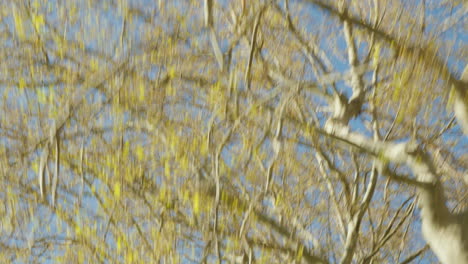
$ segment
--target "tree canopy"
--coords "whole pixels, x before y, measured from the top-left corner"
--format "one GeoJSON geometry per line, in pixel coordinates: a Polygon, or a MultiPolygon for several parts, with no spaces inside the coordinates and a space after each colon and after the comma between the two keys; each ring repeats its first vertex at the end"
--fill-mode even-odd
{"type": "MultiPolygon", "coordinates": [[[[428,263],[446,260],[427,228],[434,225],[428,219],[440,213],[437,208],[446,208],[442,215],[462,216],[467,207],[468,161],[468,81],[467,54],[467,3],[455,0],[367,0],[355,1],[295,0],[217,1],[81,0],[73,1],[43,0],[0,1],[0,107],[3,113],[0,117],[0,263],[371,263],[428,263]]],[[[460,243],[453,248],[468,259],[468,245],[460,243]]],[[[468,242],[468,222],[457,220],[463,231],[468,242]]]]}

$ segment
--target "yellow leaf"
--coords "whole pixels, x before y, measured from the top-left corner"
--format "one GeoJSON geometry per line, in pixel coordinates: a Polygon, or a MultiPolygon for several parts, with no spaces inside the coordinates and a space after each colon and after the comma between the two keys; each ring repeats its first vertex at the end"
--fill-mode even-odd
{"type": "Polygon", "coordinates": [[[97,71],[99,67],[99,64],[97,60],[93,58],[90,63],[91,70],[93,71],[97,71]]]}
{"type": "Polygon", "coordinates": [[[135,169],[131,167],[133,166],[128,166],[125,171],[124,173],[124,177],[125,181],[129,182],[133,182],[136,176],[135,171],[135,169]]]}
{"type": "Polygon", "coordinates": [[[453,110],[452,109],[455,99],[455,90],[453,86],[452,85],[452,89],[450,89],[449,96],[446,107],[448,107],[445,109],[449,112],[453,110]]]}
{"type": "MultiPolygon", "coordinates": [[[[83,251],[79,251],[78,254],[78,263],[85,263],[85,258],[84,253],[83,251]]],[[[61,263],[63,263],[62,261],[61,263]]]]}
{"type": "Polygon", "coordinates": [[[134,263],[134,256],[133,251],[132,253],[131,251],[127,253],[126,256],[126,261],[124,262],[129,263],[134,263]]]}
{"type": "Polygon", "coordinates": [[[23,39],[25,38],[25,34],[24,30],[23,21],[21,16],[16,8],[14,8],[13,14],[16,31],[17,35],[19,39],[23,39]]]}
{"type": "Polygon", "coordinates": [[[32,6],[34,10],[38,10],[39,9],[41,5],[40,6],[39,0],[35,0],[33,1],[31,6],[32,6]]]}
{"type": "Polygon", "coordinates": [[[168,178],[170,178],[170,165],[168,160],[166,160],[165,163],[165,176],[168,178]]]}
{"type": "Polygon", "coordinates": [[[398,124],[400,124],[404,119],[404,114],[400,113],[399,113],[396,118],[396,121],[394,121],[398,124]]]}
{"type": "Polygon", "coordinates": [[[176,150],[178,143],[178,139],[176,135],[176,133],[174,130],[170,136],[170,146],[172,151],[176,152],[177,148],[176,150]]]}
{"type": "Polygon", "coordinates": [[[126,142],[125,142],[122,155],[124,160],[127,160],[128,159],[130,146],[128,141],[126,142]]]}
{"type": "Polygon", "coordinates": [[[24,78],[20,78],[19,81],[19,85],[18,85],[20,89],[23,89],[26,85],[24,78]]]}
{"type": "Polygon", "coordinates": [[[203,142],[199,145],[201,145],[200,150],[200,154],[201,156],[205,156],[208,152],[208,142],[206,141],[203,142]]]}
{"type": "Polygon", "coordinates": [[[175,76],[176,72],[176,70],[174,66],[170,66],[168,70],[168,75],[172,80],[175,76]]]}
{"type": "Polygon", "coordinates": [[[200,210],[200,201],[199,192],[195,192],[193,199],[193,211],[195,215],[198,215],[200,210]]]}
{"type": "Polygon", "coordinates": [[[182,170],[184,170],[188,169],[189,165],[189,161],[187,156],[185,155],[184,155],[180,157],[180,167],[178,167],[182,170]]]}
{"type": "Polygon", "coordinates": [[[166,197],[166,188],[162,187],[159,193],[159,197],[160,201],[165,201],[166,197]]]}
{"type": "Polygon", "coordinates": [[[275,206],[278,206],[280,203],[282,198],[281,194],[278,194],[275,200],[275,206]]]}
{"type": "Polygon", "coordinates": [[[49,99],[48,97],[49,101],[49,105],[50,104],[52,105],[54,102],[54,94],[55,96],[54,90],[52,86],[50,86],[49,89],[49,99]]]}
{"type": "Polygon", "coordinates": [[[145,97],[145,85],[143,81],[141,81],[139,85],[139,99],[140,101],[144,101],[145,97]]]}
{"type": "Polygon", "coordinates": [[[61,58],[63,58],[64,50],[63,40],[60,36],[56,35],[53,35],[53,38],[59,54],[60,59],[61,58]]]}
{"type": "Polygon", "coordinates": [[[373,63],[374,67],[376,66],[380,58],[381,48],[381,43],[377,43],[375,47],[374,46],[373,57],[373,63]]]}
{"type": "Polygon", "coordinates": [[[116,199],[120,199],[121,195],[121,185],[119,181],[116,181],[114,185],[114,195],[116,199]]]}
{"type": "Polygon", "coordinates": [[[44,16],[42,15],[38,15],[34,14],[32,17],[32,21],[34,26],[37,31],[40,31],[45,23],[44,16]]]}
{"type": "Polygon", "coordinates": [[[142,161],[144,157],[144,150],[142,146],[138,145],[135,150],[137,158],[140,161],[142,161]]]}
{"type": "Polygon", "coordinates": [[[118,237],[117,242],[117,251],[120,252],[122,248],[122,241],[120,237],[118,237]]]}
{"type": "Polygon", "coordinates": [[[82,232],[82,231],[79,225],[76,225],[75,228],[75,232],[77,236],[80,236],[82,232]]]}
{"type": "Polygon", "coordinates": [[[393,77],[393,81],[394,87],[392,98],[393,101],[398,101],[398,100],[400,97],[400,93],[402,89],[402,83],[401,76],[395,73],[393,77]]]}
{"type": "Polygon", "coordinates": [[[38,174],[39,170],[39,164],[36,162],[35,161],[32,165],[32,168],[35,174],[38,174]]]}

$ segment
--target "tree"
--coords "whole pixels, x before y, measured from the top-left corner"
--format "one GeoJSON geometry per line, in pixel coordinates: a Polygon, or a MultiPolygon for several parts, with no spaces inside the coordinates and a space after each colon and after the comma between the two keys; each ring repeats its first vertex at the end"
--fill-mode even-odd
{"type": "Polygon", "coordinates": [[[462,1],[324,1],[320,0],[236,1],[70,1],[19,0],[2,2],[0,105],[3,111],[0,121],[1,156],[0,262],[223,263],[407,263],[418,262],[468,263],[468,235],[464,178],[468,179],[466,74],[458,74],[466,65],[466,45],[459,33],[465,25],[466,4],[462,1]]]}

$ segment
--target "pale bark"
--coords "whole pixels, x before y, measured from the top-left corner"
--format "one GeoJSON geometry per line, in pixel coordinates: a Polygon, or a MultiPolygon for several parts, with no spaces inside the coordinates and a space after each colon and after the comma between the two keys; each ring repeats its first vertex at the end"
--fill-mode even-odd
{"type": "Polygon", "coordinates": [[[468,64],[464,70],[459,85],[454,87],[455,94],[454,111],[455,115],[460,126],[464,133],[464,134],[468,136],[468,90],[467,92],[468,86],[468,64]]]}
{"type": "MultiPolygon", "coordinates": [[[[468,213],[456,214],[451,213],[446,205],[447,201],[443,193],[443,188],[435,169],[430,156],[415,143],[396,143],[379,141],[375,142],[358,133],[350,132],[348,125],[350,119],[358,115],[361,110],[363,102],[359,99],[363,98],[362,88],[362,82],[354,70],[357,65],[356,53],[353,47],[351,25],[359,26],[385,41],[391,41],[399,38],[378,29],[371,25],[355,20],[346,10],[339,10],[332,5],[321,1],[309,0],[309,2],[332,13],[344,21],[345,29],[345,38],[348,44],[348,53],[352,76],[351,83],[353,94],[350,100],[340,94],[335,94],[333,105],[333,117],[328,120],[324,128],[327,133],[354,146],[361,148],[385,161],[408,166],[421,184],[416,185],[419,196],[419,206],[421,210],[422,229],[424,237],[440,261],[445,264],[468,264],[468,213]]],[[[452,85],[455,94],[454,111],[458,122],[464,134],[468,136],[468,94],[467,90],[468,76],[468,66],[466,67],[461,80],[457,80],[450,72],[446,64],[435,55],[429,56],[431,50],[424,47],[415,47],[401,42],[399,49],[417,50],[429,58],[436,58],[436,67],[448,74],[447,82],[452,85]]],[[[346,249],[341,262],[350,263],[352,255],[353,236],[351,231],[346,242],[346,249]]],[[[359,227],[352,220],[348,226],[353,230],[359,227]]]]}
{"type": "Polygon", "coordinates": [[[373,142],[369,139],[357,133],[350,132],[346,129],[335,125],[328,127],[328,132],[338,139],[354,145],[384,160],[398,164],[408,166],[413,172],[417,179],[421,183],[416,185],[419,195],[419,206],[421,210],[422,229],[424,237],[440,261],[445,264],[463,264],[468,263],[468,213],[464,212],[459,214],[455,214],[450,212],[446,205],[446,199],[443,192],[443,187],[428,154],[423,151],[417,145],[410,143],[401,143],[373,142]]]}

